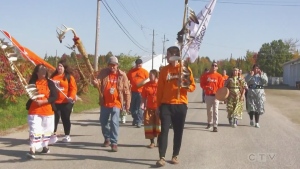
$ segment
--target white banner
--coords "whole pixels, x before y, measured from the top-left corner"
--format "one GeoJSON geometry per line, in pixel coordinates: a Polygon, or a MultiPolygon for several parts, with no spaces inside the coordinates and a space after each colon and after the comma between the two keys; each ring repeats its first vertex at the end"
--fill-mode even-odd
{"type": "Polygon", "coordinates": [[[215,6],[217,0],[211,0],[211,2],[206,5],[205,8],[200,11],[197,16],[199,23],[200,24],[197,24],[193,22],[191,22],[189,27],[190,33],[190,37],[188,38],[192,41],[186,43],[184,46],[183,51],[183,58],[188,57],[191,63],[193,63],[198,57],[198,55],[200,47],[201,44],[210,20],[212,12],[215,6]]]}

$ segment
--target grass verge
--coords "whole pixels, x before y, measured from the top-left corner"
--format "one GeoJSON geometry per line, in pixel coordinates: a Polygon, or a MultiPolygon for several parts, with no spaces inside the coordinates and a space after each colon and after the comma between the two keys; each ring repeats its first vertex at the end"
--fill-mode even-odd
{"type": "MultiPolygon", "coordinates": [[[[18,103],[4,104],[6,103],[0,103],[0,135],[4,135],[12,132],[18,130],[23,129],[27,127],[27,115],[28,113],[25,107],[26,101],[27,103],[28,98],[27,96],[23,96],[18,99],[18,103]],[[14,129],[16,130],[11,130],[14,129]]],[[[93,109],[99,107],[98,102],[98,90],[92,87],[89,87],[89,91],[85,94],[80,96],[82,100],[75,103],[73,113],[79,113],[85,110],[93,109]]]]}

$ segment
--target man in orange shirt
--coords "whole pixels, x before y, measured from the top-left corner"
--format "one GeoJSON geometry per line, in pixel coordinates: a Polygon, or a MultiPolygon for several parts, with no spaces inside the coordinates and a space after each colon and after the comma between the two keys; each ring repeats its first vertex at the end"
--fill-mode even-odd
{"type": "Polygon", "coordinates": [[[159,76],[157,92],[157,107],[158,105],[157,113],[159,113],[161,122],[161,133],[159,137],[159,154],[160,160],[157,161],[156,166],[165,166],[165,156],[168,144],[168,136],[170,123],[172,122],[173,126],[174,135],[173,144],[173,153],[171,162],[174,164],[178,164],[178,157],[181,146],[183,132],[187,110],[188,99],[187,96],[187,92],[193,92],[195,89],[195,83],[194,78],[192,72],[190,68],[188,68],[191,73],[190,78],[190,85],[187,87],[181,87],[179,90],[179,99],[178,96],[178,88],[181,86],[178,86],[178,79],[180,70],[180,66],[178,61],[171,61],[170,58],[172,56],[180,56],[180,51],[178,47],[172,46],[167,49],[167,60],[169,64],[161,69],[159,76]]]}
{"type": "Polygon", "coordinates": [[[216,92],[218,89],[223,87],[224,83],[224,81],[222,75],[217,72],[218,66],[216,62],[214,61],[211,66],[210,71],[204,75],[203,79],[200,83],[201,87],[205,90],[205,94],[207,110],[208,125],[207,125],[206,129],[210,129],[213,122],[213,132],[217,132],[218,118],[218,110],[219,102],[215,97],[216,92]],[[213,111],[210,110],[213,108],[213,111]]]}
{"type": "Polygon", "coordinates": [[[143,87],[139,87],[139,89],[137,86],[140,82],[149,78],[149,74],[147,70],[143,68],[142,67],[142,63],[143,63],[141,59],[137,59],[135,62],[136,66],[130,70],[127,74],[128,80],[130,81],[131,87],[131,100],[130,111],[133,119],[132,126],[137,125],[138,128],[140,128],[143,122],[143,111],[141,108],[141,104],[142,100],[141,93],[143,89],[143,87]]]}
{"type": "Polygon", "coordinates": [[[130,104],[130,93],[128,80],[126,74],[122,71],[118,69],[118,60],[115,56],[109,57],[108,67],[101,70],[96,80],[93,81],[95,87],[100,86],[101,93],[104,95],[99,97],[99,103],[101,107],[100,118],[101,127],[103,136],[105,140],[103,146],[104,147],[112,146],[111,147],[112,152],[117,152],[118,150],[117,144],[118,142],[119,124],[120,112],[124,107],[128,113],[130,104]],[[111,116],[110,127],[109,124],[109,117],[111,116]]]}

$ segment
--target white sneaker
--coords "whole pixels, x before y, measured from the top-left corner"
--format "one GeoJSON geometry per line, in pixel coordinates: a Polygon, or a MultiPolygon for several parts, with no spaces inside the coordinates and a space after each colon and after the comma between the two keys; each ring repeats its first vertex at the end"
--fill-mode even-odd
{"type": "Polygon", "coordinates": [[[250,126],[254,126],[254,124],[253,120],[250,120],[250,126]]]}
{"type": "Polygon", "coordinates": [[[237,126],[237,124],[235,124],[234,123],[233,128],[236,128],[237,126]]]}
{"type": "Polygon", "coordinates": [[[256,128],[260,128],[260,127],[259,123],[256,123],[255,126],[256,128]]]}
{"type": "Polygon", "coordinates": [[[52,145],[58,141],[58,139],[56,135],[51,135],[48,145],[52,145]]]}
{"type": "Polygon", "coordinates": [[[35,154],[29,152],[29,153],[26,154],[27,157],[31,159],[35,159],[35,157],[36,159],[35,154]]]}
{"type": "Polygon", "coordinates": [[[121,123],[124,124],[126,123],[126,116],[122,116],[124,117],[121,117],[121,123]]]}
{"type": "Polygon", "coordinates": [[[62,142],[70,142],[71,140],[70,136],[68,135],[66,135],[62,140],[62,142]]]}

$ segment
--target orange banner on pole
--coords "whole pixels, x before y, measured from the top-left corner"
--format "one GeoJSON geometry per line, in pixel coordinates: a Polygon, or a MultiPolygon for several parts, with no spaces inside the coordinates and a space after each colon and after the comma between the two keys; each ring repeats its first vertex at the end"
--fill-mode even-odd
{"type": "Polygon", "coordinates": [[[49,69],[53,71],[55,70],[55,67],[54,67],[29,49],[21,45],[15,38],[10,35],[7,31],[1,30],[2,33],[11,41],[13,45],[17,47],[22,55],[23,58],[28,60],[34,64],[35,65],[39,64],[43,64],[49,69]]]}

